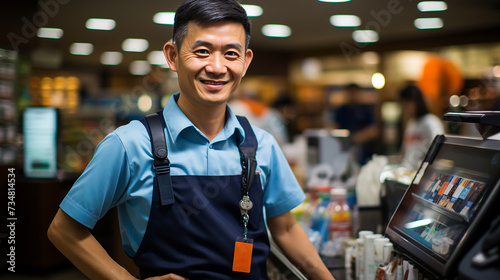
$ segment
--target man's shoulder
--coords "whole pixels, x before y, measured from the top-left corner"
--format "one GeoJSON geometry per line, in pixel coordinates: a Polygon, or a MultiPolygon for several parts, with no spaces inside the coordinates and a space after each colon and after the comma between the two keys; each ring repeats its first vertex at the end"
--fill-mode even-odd
{"type": "Polygon", "coordinates": [[[114,134],[122,143],[125,148],[129,147],[131,145],[139,145],[145,143],[149,143],[149,136],[147,131],[145,127],[139,120],[134,120],[129,123],[121,126],[114,130],[112,134],[114,134]]]}

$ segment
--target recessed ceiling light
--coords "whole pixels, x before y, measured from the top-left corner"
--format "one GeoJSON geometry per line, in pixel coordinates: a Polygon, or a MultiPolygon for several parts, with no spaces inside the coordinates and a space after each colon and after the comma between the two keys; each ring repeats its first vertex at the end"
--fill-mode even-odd
{"type": "Polygon", "coordinates": [[[90,43],[73,43],[70,47],[70,53],[74,55],[90,55],[93,51],[93,45],[90,43]]]}
{"type": "Polygon", "coordinates": [[[163,51],[153,51],[148,54],[147,59],[148,62],[153,65],[158,65],[163,66],[166,64],[168,65],[165,57],[163,51]]]}
{"type": "Polygon", "coordinates": [[[153,21],[158,24],[168,25],[172,25],[174,24],[175,12],[159,12],[155,14],[153,18],[153,21]]]}
{"type": "Polygon", "coordinates": [[[133,38],[129,38],[125,40],[124,40],[122,44],[122,48],[124,51],[131,52],[144,52],[149,46],[149,45],[148,41],[144,39],[133,38]]]}
{"type": "Polygon", "coordinates": [[[361,21],[359,17],[355,15],[334,15],[330,17],[330,22],[333,26],[340,27],[356,27],[361,25],[361,21]]]}
{"type": "Polygon", "coordinates": [[[352,33],[352,37],[356,42],[363,43],[370,43],[377,42],[379,38],[378,34],[376,31],[370,30],[357,30],[352,33]]]}
{"type": "Polygon", "coordinates": [[[63,35],[63,30],[59,28],[50,28],[42,27],[37,30],[37,37],[42,38],[56,39],[60,39],[63,35]]]}
{"type": "Polygon", "coordinates": [[[291,34],[291,29],[289,26],[278,24],[267,24],[262,27],[262,32],[265,36],[272,37],[289,37],[291,34]]]}
{"type": "Polygon", "coordinates": [[[102,54],[100,58],[101,63],[105,65],[117,65],[121,63],[123,58],[123,57],[122,53],[114,51],[109,51],[102,53],[102,54]]]}
{"type": "Polygon", "coordinates": [[[256,5],[242,4],[244,5],[242,5],[246,12],[248,17],[257,17],[262,15],[263,14],[263,10],[260,6],[256,5]]]}
{"type": "Polygon", "coordinates": [[[146,75],[150,72],[151,68],[151,66],[147,61],[143,60],[138,60],[131,62],[131,64],[129,66],[129,72],[133,75],[146,75]]]}
{"type": "Polygon", "coordinates": [[[446,2],[442,1],[422,1],[417,4],[417,6],[418,10],[422,12],[439,11],[443,11],[447,10],[447,6],[446,2]]]}
{"type": "Polygon", "coordinates": [[[116,23],[113,19],[95,18],[89,18],[86,22],[86,27],[87,29],[98,30],[112,30],[116,27],[116,23]]]}
{"type": "Polygon", "coordinates": [[[443,22],[441,18],[417,18],[414,22],[415,27],[418,29],[438,29],[443,27],[444,26],[443,22]]]}

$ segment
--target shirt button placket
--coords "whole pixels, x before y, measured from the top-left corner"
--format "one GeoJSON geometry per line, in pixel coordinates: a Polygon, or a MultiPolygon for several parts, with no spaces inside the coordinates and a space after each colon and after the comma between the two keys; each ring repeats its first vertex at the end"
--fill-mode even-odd
{"type": "Polygon", "coordinates": [[[209,144],[208,146],[207,153],[207,175],[210,174],[211,170],[210,171],[211,166],[210,161],[211,161],[211,157],[210,156],[212,152],[213,148],[213,144],[209,144]]]}

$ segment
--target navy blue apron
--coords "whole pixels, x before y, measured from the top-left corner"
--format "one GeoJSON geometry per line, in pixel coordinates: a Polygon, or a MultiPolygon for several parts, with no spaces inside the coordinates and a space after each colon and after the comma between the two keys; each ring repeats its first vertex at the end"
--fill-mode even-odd
{"type": "MultiPolygon", "coordinates": [[[[236,279],[268,279],[266,263],[269,251],[269,242],[262,210],[263,194],[259,176],[255,176],[248,191],[254,207],[249,211],[248,238],[253,239],[253,253],[250,273],[232,272],[232,265],[236,238],[243,236],[243,221],[238,202],[242,199],[242,175],[216,176],[170,176],[168,158],[161,148],[157,154],[165,155],[159,161],[155,155],[155,165],[162,160],[167,163],[163,167],[155,166],[156,175],[154,182],[151,210],[146,231],[141,244],[134,258],[136,265],[140,268],[141,279],[173,273],[192,280],[205,279],[231,280],[236,279]],[[164,181],[160,185],[157,181],[164,181]]],[[[245,131],[245,141],[239,146],[241,155],[245,149],[257,149],[255,136],[247,120],[238,118],[245,131]]],[[[163,129],[165,126],[162,111],[158,112],[163,129]]],[[[144,120],[142,120],[151,136],[152,131],[144,120]]],[[[242,154],[242,163],[245,161],[242,154]]]]}

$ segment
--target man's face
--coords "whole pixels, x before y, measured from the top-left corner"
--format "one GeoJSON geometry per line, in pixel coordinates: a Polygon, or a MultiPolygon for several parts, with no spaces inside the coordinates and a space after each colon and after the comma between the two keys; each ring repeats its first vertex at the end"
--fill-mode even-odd
{"type": "Polygon", "coordinates": [[[190,102],[205,105],[219,105],[225,103],[236,89],[245,74],[253,55],[251,50],[245,50],[245,32],[242,24],[227,21],[208,25],[200,25],[189,21],[186,35],[179,50],[169,42],[164,47],[165,54],[172,70],[177,72],[182,97],[188,98],[190,102]]]}

